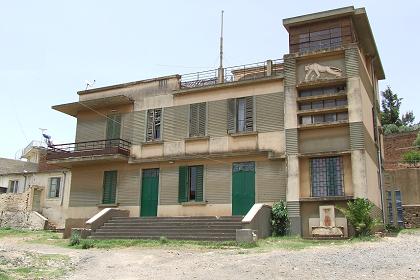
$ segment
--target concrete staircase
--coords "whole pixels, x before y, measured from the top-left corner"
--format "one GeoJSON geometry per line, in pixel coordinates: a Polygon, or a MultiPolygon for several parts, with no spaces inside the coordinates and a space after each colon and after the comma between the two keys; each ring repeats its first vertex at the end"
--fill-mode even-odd
{"type": "Polygon", "coordinates": [[[209,216],[207,217],[142,217],[138,218],[130,217],[115,217],[111,219],[93,233],[91,239],[158,239],[161,237],[165,237],[169,239],[188,240],[228,241],[229,240],[235,240],[236,236],[236,229],[242,229],[241,221],[243,216],[227,216],[221,217],[209,216]]]}

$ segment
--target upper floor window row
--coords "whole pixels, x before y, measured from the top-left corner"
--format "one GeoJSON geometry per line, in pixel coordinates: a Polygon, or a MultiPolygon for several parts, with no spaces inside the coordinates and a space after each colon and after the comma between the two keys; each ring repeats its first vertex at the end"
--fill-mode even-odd
{"type": "Polygon", "coordinates": [[[317,100],[317,101],[301,103],[299,106],[299,110],[303,110],[320,109],[338,107],[347,105],[347,99],[327,99],[325,100],[317,100]]]}
{"type": "Polygon", "coordinates": [[[331,95],[346,91],[346,86],[344,85],[337,85],[339,86],[335,86],[319,88],[303,90],[299,91],[299,97],[307,97],[325,95],[331,95]]]}
{"type": "MultiPolygon", "coordinates": [[[[254,96],[248,96],[248,97],[229,99],[227,103],[227,133],[237,133],[250,132],[255,130],[254,125],[255,124],[254,117],[254,96]]],[[[207,102],[189,104],[188,137],[202,137],[207,135],[208,113],[207,102]]],[[[146,142],[162,140],[162,122],[163,112],[161,107],[157,109],[151,109],[147,110],[146,142]]]]}

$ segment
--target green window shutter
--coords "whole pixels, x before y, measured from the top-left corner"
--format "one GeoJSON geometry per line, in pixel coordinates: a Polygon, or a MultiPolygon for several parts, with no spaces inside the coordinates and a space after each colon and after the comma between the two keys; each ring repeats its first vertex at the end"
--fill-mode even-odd
{"type": "Polygon", "coordinates": [[[249,96],[247,97],[246,98],[246,107],[245,118],[246,122],[245,123],[246,127],[246,131],[253,131],[254,129],[254,125],[253,127],[254,121],[253,122],[254,117],[253,108],[254,101],[254,97],[253,96],[249,96]]]}
{"type": "Polygon", "coordinates": [[[201,202],[202,200],[203,202],[203,166],[197,166],[196,171],[196,180],[197,184],[196,188],[195,201],[201,202]]]}
{"type": "Polygon", "coordinates": [[[190,104],[190,111],[189,136],[191,137],[200,135],[199,134],[199,129],[198,125],[199,117],[199,103],[195,103],[197,104],[190,104]]]}
{"type": "Polygon", "coordinates": [[[179,169],[179,185],[178,200],[180,203],[183,202],[187,202],[188,200],[188,190],[187,192],[188,186],[188,167],[186,166],[180,166],[179,169]]]}
{"type": "Polygon", "coordinates": [[[206,126],[207,110],[207,106],[205,102],[201,103],[190,104],[190,124],[189,131],[190,137],[197,136],[205,136],[206,134],[206,126]]]}
{"type": "Polygon", "coordinates": [[[228,133],[235,133],[236,131],[236,99],[228,99],[228,103],[227,122],[227,129],[228,133]]]}
{"type": "Polygon", "coordinates": [[[207,110],[207,104],[205,103],[200,103],[198,107],[198,116],[199,114],[198,123],[198,135],[201,136],[205,136],[206,134],[206,128],[207,110]]]}
{"type": "Polygon", "coordinates": [[[105,204],[114,204],[116,201],[116,196],[117,176],[117,171],[105,171],[104,173],[103,188],[103,198],[102,203],[105,204]]]}
{"type": "Polygon", "coordinates": [[[150,141],[153,140],[153,135],[154,117],[154,111],[153,109],[149,109],[147,112],[147,120],[146,137],[146,141],[150,141]]]}
{"type": "Polygon", "coordinates": [[[121,116],[119,115],[110,115],[109,117],[108,115],[107,122],[106,139],[116,139],[120,138],[121,128],[121,116]]]}

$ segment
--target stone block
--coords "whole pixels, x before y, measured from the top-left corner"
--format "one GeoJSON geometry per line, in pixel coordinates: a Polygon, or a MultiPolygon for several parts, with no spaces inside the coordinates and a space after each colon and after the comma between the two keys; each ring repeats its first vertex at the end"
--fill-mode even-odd
{"type": "Polygon", "coordinates": [[[239,243],[255,243],[257,240],[257,233],[255,230],[249,229],[237,229],[236,232],[236,241],[239,243]]]}

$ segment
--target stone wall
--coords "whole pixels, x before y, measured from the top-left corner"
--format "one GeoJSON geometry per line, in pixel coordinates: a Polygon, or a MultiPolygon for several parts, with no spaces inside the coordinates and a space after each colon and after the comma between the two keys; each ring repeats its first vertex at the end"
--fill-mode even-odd
{"type": "Polygon", "coordinates": [[[0,194],[0,227],[26,228],[33,229],[45,229],[47,225],[48,220],[39,214],[32,210],[32,190],[31,188],[22,193],[15,193],[17,194],[10,193],[0,194]]]}
{"type": "Polygon", "coordinates": [[[404,224],[405,228],[420,228],[420,205],[403,205],[403,210],[404,224]]]}
{"type": "Polygon", "coordinates": [[[415,139],[419,130],[409,132],[392,134],[384,136],[384,169],[394,169],[403,168],[407,166],[402,163],[402,153],[409,151],[412,146],[415,139]]]}

